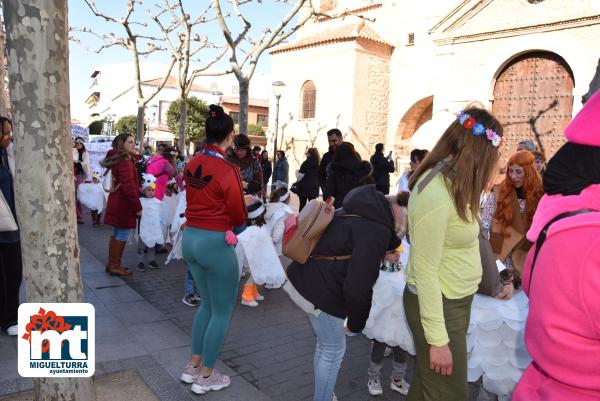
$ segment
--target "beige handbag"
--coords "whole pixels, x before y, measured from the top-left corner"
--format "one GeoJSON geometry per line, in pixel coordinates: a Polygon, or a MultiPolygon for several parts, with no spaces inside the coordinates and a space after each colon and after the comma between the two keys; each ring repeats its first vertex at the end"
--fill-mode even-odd
{"type": "Polygon", "coordinates": [[[4,196],[0,190],[0,232],[8,232],[17,231],[18,227],[15,220],[11,210],[4,196]]]}

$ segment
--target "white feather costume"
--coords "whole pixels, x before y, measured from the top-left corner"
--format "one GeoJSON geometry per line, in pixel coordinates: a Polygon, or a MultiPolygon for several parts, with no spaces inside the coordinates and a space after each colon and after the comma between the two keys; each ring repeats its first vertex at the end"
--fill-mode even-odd
{"type": "Polygon", "coordinates": [[[244,265],[248,266],[255,282],[260,285],[264,284],[268,284],[273,288],[278,288],[282,286],[286,280],[286,276],[278,256],[267,226],[264,225],[260,227],[256,226],[251,226],[238,235],[238,244],[235,248],[241,273],[244,265]]]}
{"type": "Polygon", "coordinates": [[[91,210],[95,210],[99,213],[102,213],[105,208],[108,193],[105,192],[102,186],[102,183],[98,182],[99,183],[83,183],[79,185],[77,192],[79,202],[91,210]]]}

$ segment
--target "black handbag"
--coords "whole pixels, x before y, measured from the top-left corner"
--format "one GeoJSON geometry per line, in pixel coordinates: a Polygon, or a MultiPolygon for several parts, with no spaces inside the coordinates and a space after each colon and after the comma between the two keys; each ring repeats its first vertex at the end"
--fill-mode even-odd
{"type": "Polygon", "coordinates": [[[299,195],[301,183],[297,181],[291,185],[290,190],[291,192],[297,195],[299,195]]]}

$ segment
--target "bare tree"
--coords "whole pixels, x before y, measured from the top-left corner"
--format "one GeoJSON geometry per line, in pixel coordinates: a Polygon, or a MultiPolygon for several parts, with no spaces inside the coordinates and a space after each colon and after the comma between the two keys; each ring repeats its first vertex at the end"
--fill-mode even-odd
{"type": "MultiPolygon", "coordinates": [[[[80,271],[79,248],[76,226],[74,184],[71,168],[64,168],[71,165],[70,108],[68,54],[67,0],[3,0],[6,25],[11,100],[14,107],[13,111],[16,152],[16,176],[15,187],[17,214],[23,217],[20,224],[24,271],[28,302],[83,302],[83,289],[80,271]]],[[[92,378],[35,378],[34,383],[36,400],[96,400],[92,378]]]]}
{"type": "MultiPolygon", "coordinates": [[[[242,14],[241,7],[246,4],[253,4],[253,0],[227,0],[226,3],[230,3],[236,19],[241,26],[240,31],[234,34],[226,18],[230,13],[224,13],[220,4],[226,1],[211,0],[212,7],[226,43],[231,68],[238,81],[240,102],[239,119],[239,127],[240,133],[247,134],[249,91],[250,81],[261,57],[265,51],[280,44],[301,28],[309,20],[316,17],[330,19],[344,18],[348,16],[352,16],[371,21],[373,19],[354,13],[348,9],[337,12],[325,12],[315,9],[315,0],[274,0],[278,2],[292,5],[286,15],[273,27],[263,27],[259,38],[251,38],[252,22],[242,14]],[[250,45],[249,49],[243,45],[250,45]],[[304,12],[299,12],[304,8],[304,12]]],[[[257,0],[261,7],[264,0],[257,0]]]]}
{"type": "MultiPolygon", "coordinates": [[[[249,34],[253,24],[242,14],[241,6],[253,2],[249,0],[231,0],[232,11],[241,24],[241,30],[238,34],[233,33],[223,11],[219,0],[210,0],[218,23],[226,42],[231,68],[238,81],[240,102],[239,119],[239,132],[247,135],[249,92],[250,81],[254,73],[259,60],[265,51],[281,43],[287,38],[294,33],[316,13],[311,0],[296,0],[288,12],[274,28],[265,27],[260,38],[252,39],[249,34]],[[300,16],[300,12],[303,7],[308,7],[310,11],[300,16]],[[250,44],[250,50],[243,50],[243,44],[250,44]],[[298,16],[298,20],[293,25],[292,20],[298,16]]],[[[285,0],[286,4],[293,2],[285,0]]]]}
{"type": "Polygon", "coordinates": [[[148,10],[152,18],[158,26],[164,37],[167,47],[177,64],[177,85],[180,99],[179,108],[178,142],[181,154],[186,154],[186,148],[185,144],[187,120],[187,100],[195,78],[199,76],[215,76],[228,74],[232,70],[209,71],[225,54],[227,49],[220,51],[218,46],[211,42],[206,34],[202,36],[194,32],[194,28],[215,19],[208,16],[211,7],[206,8],[197,18],[193,19],[190,14],[186,12],[182,0],[176,0],[172,1],[164,0],[162,6],[157,5],[159,10],[154,13],[148,10]],[[197,57],[201,50],[217,49],[217,54],[211,60],[204,64],[197,57]],[[194,61],[201,64],[190,72],[190,65],[194,61]],[[167,24],[161,20],[163,16],[171,17],[167,24]]]}
{"type": "MultiPolygon", "coordinates": [[[[137,100],[137,138],[140,143],[143,141],[144,131],[144,125],[145,107],[165,85],[176,62],[176,58],[172,55],[166,72],[157,86],[145,96],[142,89],[140,62],[140,58],[166,49],[160,45],[165,40],[152,35],[136,32],[133,26],[148,27],[147,23],[133,20],[132,17],[136,5],[142,3],[141,0],[128,0],[126,6],[126,11],[124,16],[120,18],[111,16],[99,10],[93,0],[84,0],[90,9],[96,16],[104,19],[104,20],[121,26],[124,32],[124,36],[120,37],[111,32],[107,34],[99,34],[86,27],[80,28],[71,28],[71,30],[90,34],[101,40],[102,45],[94,51],[98,53],[107,48],[115,46],[119,46],[126,49],[130,52],[134,66],[134,77],[137,100]],[[141,48],[145,43],[145,49],[141,48]]],[[[81,43],[78,38],[71,37],[71,40],[81,43]]]]}
{"type": "Polygon", "coordinates": [[[4,32],[4,24],[2,16],[0,16],[0,115],[5,116],[11,116],[7,84],[6,73],[6,55],[5,51],[6,47],[6,36],[4,32]]]}

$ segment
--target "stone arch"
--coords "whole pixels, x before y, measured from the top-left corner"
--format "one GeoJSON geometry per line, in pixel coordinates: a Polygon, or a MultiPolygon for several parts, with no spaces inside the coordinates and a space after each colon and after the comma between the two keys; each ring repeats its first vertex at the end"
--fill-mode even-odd
{"type": "Polygon", "coordinates": [[[403,144],[407,139],[411,138],[418,129],[426,122],[432,119],[433,105],[433,95],[421,99],[416,102],[409,108],[400,121],[395,136],[395,146],[397,153],[404,154],[406,150],[403,148],[403,144]]]}
{"type": "Polygon", "coordinates": [[[518,143],[525,140],[532,140],[549,158],[564,142],[563,131],[572,117],[573,105],[573,91],[575,84],[573,71],[566,61],[558,54],[548,51],[536,50],[517,54],[502,64],[494,77],[492,111],[504,126],[505,146],[504,161],[515,151],[518,143]]]}

